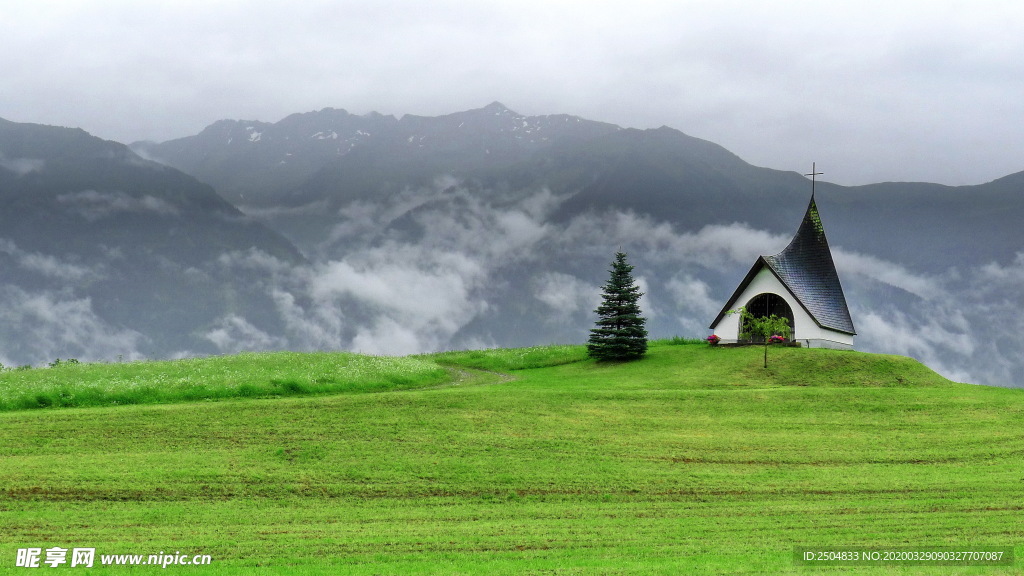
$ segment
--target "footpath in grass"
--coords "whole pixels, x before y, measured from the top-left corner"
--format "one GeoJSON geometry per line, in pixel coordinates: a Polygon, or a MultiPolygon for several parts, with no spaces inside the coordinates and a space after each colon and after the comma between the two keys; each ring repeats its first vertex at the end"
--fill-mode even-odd
{"type": "MultiPolygon", "coordinates": [[[[793,564],[793,546],[1017,546],[1024,537],[1024,471],[1024,399],[1020,390],[952,384],[909,359],[817,350],[772,350],[769,371],[760,368],[761,350],[655,345],[647,359],[626,365],[581,361],[581,347],[451,353],[417,360],[459,366],[474,376],[456,385],[361,394],[102,408],[16,411],[0,414],[0,572],[12,571],[18,547],[87,546],[109,554],[180,552],[211,555],[211,566],[166,568],[178,574],[822,574],[793,564]],[[498,378],[489,372],[511,373],[514,380],[498,378]]],[[[1018,574],[1019,568],[914,567],[833,568],[825,574],[1018,574]]],[[[143,573],[120,566],[90,571],[99,574],[143,573]]],[[[77,573],[78,568],[46,569],[48,573],[77,573]]]]}

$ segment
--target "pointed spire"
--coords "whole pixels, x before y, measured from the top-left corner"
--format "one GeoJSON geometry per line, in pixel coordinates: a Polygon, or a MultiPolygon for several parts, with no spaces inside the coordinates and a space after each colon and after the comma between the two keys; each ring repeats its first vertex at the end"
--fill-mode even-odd
{"type": "Polygon", "coordinates": [[[779,254],[765,257],[765,261],[776,273],[780,279],[804,305],[817,323],[824,327],[851,334],[856,334],[851,318],[812,191],[812,196],[803,220],[796,234],[788,246],[779,254]]]}
{"type": "Polygon", "coordinates": [[[768,267],[818,325],[827,329],[851,335],[856,333],[834,263],[816,203],[814,185],[816,176],[823,173],[816,171],[816,165],[812,163],[812,172],[806,176],[812,176],[812,194],[804,217],[797,232],[787,247],[775,256],[760,256],[712,324],[713,329],[737,303],[738,299],[759,272],[768,267]]]}

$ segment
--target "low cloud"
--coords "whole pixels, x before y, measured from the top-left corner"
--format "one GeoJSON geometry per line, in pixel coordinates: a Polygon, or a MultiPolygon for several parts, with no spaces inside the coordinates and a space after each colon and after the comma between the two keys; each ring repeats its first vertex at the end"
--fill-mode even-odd
{"type": "Polygon", "coordinates": [[[101,192],[93,190],[62,194],[57,197],[58,202],[71,208],[79,213],[83,217],[91,222],[106,218],[119,213],[149,213],[167,215],[178,215],[179,211],[176,207],[164,200],[148,195],[136,197],[120,191],[110,192],[101,192]]]}
{"type": "Polygon", "coordinates": [[[0,253],[5,253],[13,257],[20,268],[42,275],[47,278],[66,283],[80,282],[84,280],[100,278],[103,274],[101,269],[96,267],[91,268],[63,260],[55,256],[32,252],[28,252],[21,249],[12,241],[5,239],[0,239],[0,253]]]}
{"type": "Polygon", "coordinates": [[[385,316],[376,318],[370,326],[361,326],[352,341],[351,348],[356,352],[368,354],[393,355],[406,355],[425,350],[433,350],[438,348],[443,344],[441,340],[432,338],[414,327],[390,317],[385,316]]]}
{"type": "Polygon", "coordinates": [[[928,299],[940,296],[944,290],[939,280],[913,273],[902,266],[879,258],[834,248],[832,252],[837,270],[841,276],[858,274],[903,290],[921,298],[928,299]]]}
{"type": "Polygon", "coordinates": [[[1018,252],[1012,262],[1005,266],[1002,266],[995,262],[991,262],[981,267],[980,266],[978,278],[985,284],[991,283],[1018,284],[1016,285],[1024,284],[1024,253],[1018,252]]]}
{"type": "Polygon", "coordinates": [[[295,294],[309,290],[303,286],[298,286],[292,292],[275,286],[270,292],[277,312],[280,316],[293,348],[311,350],[344,349],[349,347],[345,337],[346,315],[339,302],[319,302],[304,307],[295,294]]]}
{"type": "Polygon", "coordinates": [[[599,288],[571,275],[559,272],[545,272],[533,281],[534,289],[533,296],[548,307],[551,313],[562,319],[582,311],[589,311],[597,307],[600,301],[599,288]]]}
{"type": "Polygon", "coordinates": [[[962,318],[948,324],[942,316],[930,317],[911,316],[899,309],[890,309],[863,311],[858,318],[858,337],[885,353],[908,356],[918,359],[942,375],[955,381],[966,382],[975,382],[975,375],[966,366],[975,351],[975,341],[966,329],[962,318]]]}
{"type": "Polygon", "coordinates": [[[630,255],[640,253],[655,261],[687,263],[718,270],[730,269],[738,263],[752,265],[759,255],[776,253],[786,246],[790,238],[755,229],[744,223],[733,223],[725,225],[708,225],[695,232],[679,232],[671,224],[631,212],[610,212],[598,215],[589,214],[575,218],[557,236],[566,246],[598,246],[605,254],[619,246],[630,255]]]}
{"type": "Polygon", "coordinates": [[[1024,255],[1018,255],[1013,261],[1003,264],[992,262],[978,267],[948,270],[941,278],[916,275],[897,265],[879,260],[878,274],[869,270],[855,271],[843,278],[858,332],[857,346],[860,350],[907,355],[920,360],[944,376],[957,381],[1003,386],[1024,387],[1024,364],[1018,352],[1024,347],[1024,319],[1019,312],[1024,306],[1024,296],[1019,287],[1024,275],[1024,255]],[[899,288],[896,293],[886,286],[899,288]]]}
{"type": "Polygon", "coordinates": [[[311,216],[323,214],[328,208],[327,200],[323,200],[292,207],[284,206],[275,206],[271,207],[253,206],[241,204],[236,205],[245,215],[262,220],[267,220],[280,217],[311,216]]]}
{"type": "Polygon", "coordinates": [[[726,301],[712,297],[712,287],[705,282],[689,274],[673,276],[666,284],[666,289],[673,302],[675,310],[684,314],[677,314],[677,319],[684,334],[688,334],[692,336],[702,335],[726,301]]]}
{"type": "Polygon", "coordinates": [[[96,273],[91,269],[86,267],[64,262],[53,256],[34,253],[19,255],[19,264],[24,268],[58,280],[69,282],[77,282],[89,277],[95,277],[96,273]]]}
{"type": "Polygon", "coordinates": [[[399,246],[388,245],[339,261],[334,261],[314,268],[310,274],[309,294],[316,306],[325,306],[329,309],[353,308],[370,320],[357,327],[353,345],[362,350],[378,353],[405,353],[432,350],[442,346],[467,323],[488,307],[480,290],[487,274],[479,262],[465,254],[449,252],[436,252],[409,245],[399,246]]]}
{"type": "Polygon", "coordinates": [[[294,274],[296,268],[291,264],[255,248],[251,248],[246,251],[235,251],[222,254],[218,257],[217,262],[223,269],[230,271],[235,269],[260,272],[266,274],[271,278],[278,278],[294,274]]]}
{"type": "Polygon", "coordinates": [[[30,173],[40,171],[45,167],[45,161],[41,159],[23,158],[17,158],[9,159],[0,154],[0,168],[4,169],[13,173],[20,177],[24,176],[30,173]]]}
{"type": "Polygon", "coordinates": [[[435,259],[420,263],[404,261],[399,258],[383,262],[364,261],[352,263],[348,261],[332,262],[318,269],[311,287],[311,295],[318,300],[327,300],[338,297],[349,297],[372,309],[403,316],[414,322],[421,317],[441,323],[455,322],[470,299],[473,286],[482,275],[482,271],[476,263],[459,254],[441,254],[435,259]]]}
{"type": "Polygon", "coordinates": [[[235,315],[230,315],[220,319],[212,329],[205,333],[204,337],[215,345],[221,353],[236,353],[244,351],[254,351],[287,347],[287,341],[282,338],[269,335],[248,322],[245,318],[235,315]]]}
{"type": "Polygon", "coordinates": [[[58,292],[29,293],[16,286],[0,285],[0,334],[9,347],[0,356],[5,364],[18,363],[40,364],[59,358],[75,358],[85,361],[135,360],[144,358],[140,348],[146,337],[135,331],[110,325],[96,314],[89,298],[78,298],[58,292]]]}

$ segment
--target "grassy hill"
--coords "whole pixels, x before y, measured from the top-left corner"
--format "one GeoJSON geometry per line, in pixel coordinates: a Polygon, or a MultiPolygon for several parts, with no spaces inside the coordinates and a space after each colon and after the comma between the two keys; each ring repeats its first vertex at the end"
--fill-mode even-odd
{"type": "MultiPolygon", "coordinates": [[[[8,410],[0,414],[0,573],[14,572],[17,548],[92,547],[100,554],[209,554],[211,566],[168,566],[176,574],[570,574],[819,573],[793,564],[793,546],[1018,546],[1024,536],[1024,392],[952,383],[907,358],[823,350],[773,349],[768,370],[761,368],[761,350],[660,344],[642,362],[600,365],[583,359],[582,346],[449,353],[388,361],[350,355],[249,355],[165,364],[78,365],[0,374],[0,390],[38,387],[16,398],[75,392],[76,381],[116,394],[124,386],[153,387],[156,378],[175,380],[179,388],[242,389],[252,398],[189,402],[189,395],[125,397],[138,405],[8,410]],[[350,365],[366,365],[359,378],[338,377],[350,365]]],[[[1016,567],[937,567],[831,568],[831,574],[1017,574],[1016,567]]],[[[92,569],[91,574],[151,573],[154,567],[92,569]]],[[[46,569],[47,573],[79,573],[80,568],[46,569]]]]}

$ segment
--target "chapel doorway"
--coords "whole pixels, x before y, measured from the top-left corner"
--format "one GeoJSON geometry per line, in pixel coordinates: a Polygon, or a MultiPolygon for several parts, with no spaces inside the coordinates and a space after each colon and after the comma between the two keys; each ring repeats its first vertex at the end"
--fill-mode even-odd
{"type": "MultiPolygon", "coordinates": [[[[790,339],[792,339],[795,334],[794,316],[791,308],[784,298],[774,293],[763,293],[754,297],[747,303],[746,308],[755,318],[767,317],[773,315],[778,317],[787,319],[791,330],[790,339]]],[[[763,336],[754,335],[749,341],[755,343],[764,343],[765,339],[763,336]]],[[[740,334],[747,332],[746,326],[741,326],[740,334]]]]}

